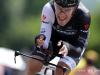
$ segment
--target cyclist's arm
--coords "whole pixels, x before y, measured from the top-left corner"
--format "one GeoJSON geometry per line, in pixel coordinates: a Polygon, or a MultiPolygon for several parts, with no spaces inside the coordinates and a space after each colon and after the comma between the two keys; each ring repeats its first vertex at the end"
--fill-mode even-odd
{"type": "Polygon", "coordinates": [[[42,12],[41,21],[42,22],[41,25],[40,34],[44,34],[46,37],[46,39],[43,46],[46,50],[48,47],[49,41],[50,41],[52,29],[52,25],[54,21],[54,13],[52,9],[50,4],[48,2],[43,8],[42,12]]]}
{"type": "Polygon", "coordinates": [[[85,14],[87,13],[83,14],[82,20],[82,24],[81,24],[79,32],[79,36],[75,44],[76,45],[68,44],[66,42],[67,47],[68,45],[69,50],[71,50],[75,53],[74,54],[76,53],[76,55],[80,54],[79,55],[81,54],[82,55],[87,45],[87,42],[89,33],[90,19],[90,14],[89,13],[85,14]]]}

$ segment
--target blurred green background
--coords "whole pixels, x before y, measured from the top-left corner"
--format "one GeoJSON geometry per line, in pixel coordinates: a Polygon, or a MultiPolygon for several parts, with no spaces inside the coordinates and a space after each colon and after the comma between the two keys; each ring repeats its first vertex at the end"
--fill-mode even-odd
{"type": "MultiPolygon", "coordinates": [[[[19,50],[23,48],[29,48],[33,43],[35,35],[39,33],[40,25],[40,18],[42,10],[43,5],[49,0],[0,0],[0,47],[5,47],[10,48],[15,50],[19,50]]],[[[98,0],[82,0],[83,2],[87,7],[90,11],[92,19],[91,21],[90,32],[89,41],[87,50],[96,50],[99,54],[100,56],[100,28],[99,30],[100,24],[99,26],[100,22],[100,16],[99,12],[100,13],[99,9],[100,5],[100,1],[98,0]]],[[[99,65],[100,60],[99,59],[96,63],[96,66],[99,67],[100,67],[100,63],[99,65]]]]}

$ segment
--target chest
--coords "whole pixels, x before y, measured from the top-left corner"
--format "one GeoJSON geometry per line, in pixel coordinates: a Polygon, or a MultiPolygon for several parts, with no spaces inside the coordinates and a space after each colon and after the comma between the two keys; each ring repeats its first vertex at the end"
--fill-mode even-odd
{"type": "Polygon", "coordinates": [[[76,36],[78,34],[79,28],[77,25],[71,24],[67,25],[63,27],[60,26],[56,24],[57,25],[53,25],[53,31],[54,29],[57,33],[62,34],[66,36],[76,36]]]}

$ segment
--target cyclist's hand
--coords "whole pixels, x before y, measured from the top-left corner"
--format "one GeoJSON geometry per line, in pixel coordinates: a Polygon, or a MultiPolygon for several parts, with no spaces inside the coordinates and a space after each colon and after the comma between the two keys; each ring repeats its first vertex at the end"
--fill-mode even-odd
{"type": "Polygon", "coordinates": [[[38,35],[35,39],[35,42],[38,47],[44,46],[43,45],[45,41],[45,36],[42,34],[38,35]]]}
{"type": "Polygon", "coordinates": [[[41,37],[37,39],[37,46],[42,46],[44,43],[44,41],[42,37],[41,37]]]}
{"type": "Polygon", "coordinates": [[[63,45],[61,49],[59,50],[59,54],[62,54],[63,56],[67,56],[68,52],[68,50],[66,46],[67,45],[63,45]]]}

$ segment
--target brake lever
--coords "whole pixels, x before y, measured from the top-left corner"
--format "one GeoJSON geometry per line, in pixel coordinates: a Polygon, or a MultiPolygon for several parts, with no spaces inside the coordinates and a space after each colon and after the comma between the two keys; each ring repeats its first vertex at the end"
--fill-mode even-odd
{"type": "Polygon", "coordinates": [[[20,55],[20,52],[19,51],[15,51],[14,57],[14,61],[16,65],[16,56],[20,55]]]}

